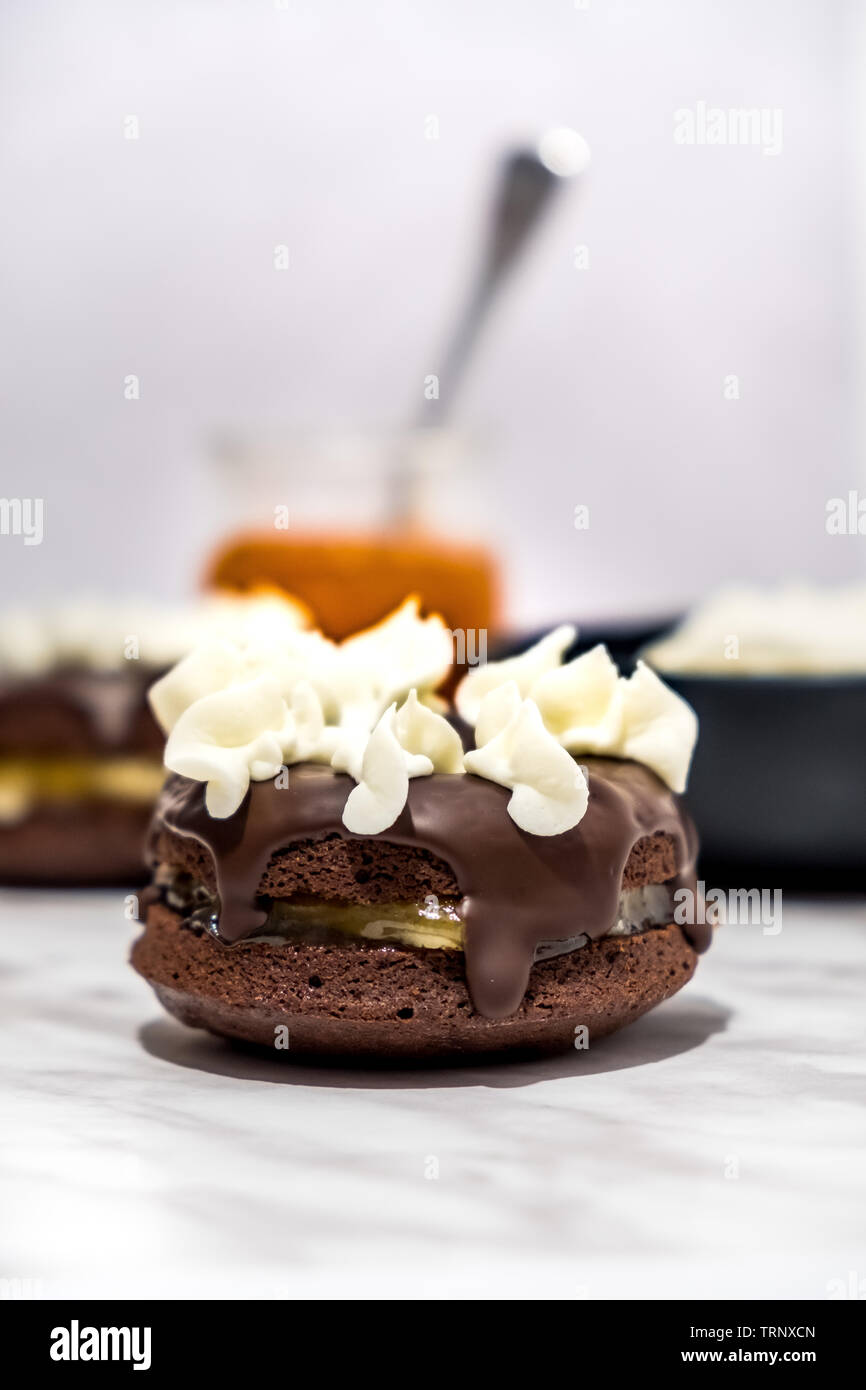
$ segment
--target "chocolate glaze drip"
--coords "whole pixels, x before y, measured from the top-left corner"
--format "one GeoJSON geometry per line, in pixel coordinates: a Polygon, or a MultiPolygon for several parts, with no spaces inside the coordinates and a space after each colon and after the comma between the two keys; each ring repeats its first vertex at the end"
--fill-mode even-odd
{"type": "MultiPolygon", "coordinates": [[[[671,836],[676,847],[677,885],[693,887],[697,841],[693,826],[679,800],[647,767],[631,762],[594,758],[583,760],[589,779],[589,808],[579,825],[556,837],[531,836],[518,828],[505,811],[510,791],[477,776],[436,774],[411,780],[407,805],[399,819],[380,837],[385,841],[425,848],[450,865],[461,888],[467,985],[475,1008],[490,1019],[508,1016],[520,1006],[540,943],[586,935],[595,940],[614,926],[624,867],[635,842],[660,831],[671,836]]],[[[263,925],[267,914],[255,905],[258,886],[272,854],[299,840],[318,839],[335,833],[350,839],[371,838],[350,834],[340,820],[353,781],[321,765],[292,766],[286,789],[267,781],[254,784],[234,816],[220,821],[207,815],[203,784],[175,776],[167,785],[157,812],[157,823],[178,834],[194,838],[210,851],[215,864],[220,905],[217,936],[227,946],[243,940],[263,925]]],[[[696,951],[706,950],[711,938],[711,927],[691,924],[683,929],[696,951]]]]}

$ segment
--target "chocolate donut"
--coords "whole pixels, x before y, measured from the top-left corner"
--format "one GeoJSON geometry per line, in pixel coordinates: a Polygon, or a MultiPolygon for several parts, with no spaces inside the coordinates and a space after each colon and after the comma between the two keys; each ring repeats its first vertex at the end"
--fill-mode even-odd
{"type": "Polygon", "coordinates": [[[202,784],[177,775],[169,780],[156,811],[150,846],[154,885],[142,897],[145,931],[133,949],[133,966],[151,983],[165,1008],[185,1023],[294,1056],[313,1054],[428,1058],[582,1047],[632,1021],[677,991],[691,976],[711,929],[675,924],[673,895],[678,887],[694,887],[695,831],[680,799],[648,768],[631,760],[591,757],[581,764],[589,786],[588,810],[576,826],[552,837],[527,834],[507,815],[508,790],[481,777],[436,774],[411,780],[405,809],[380,837],[348,832],[340,816],[353,781],[328,767],[303,763],[290,769],[287,785],[256,781],[233,816],[209,816],[202,784]]]}
{"type": "Polygon", "coordinates": [[[0,685],[0,883],[23,885],[103,885],[145,882],[144,848],[154,803],[163,781],[162,736],[147,706],[147,689],[157,673],[128,662],[126,669],[107,673],[81,669],[56,669],[42,676],[5,678],[0,685]]]}

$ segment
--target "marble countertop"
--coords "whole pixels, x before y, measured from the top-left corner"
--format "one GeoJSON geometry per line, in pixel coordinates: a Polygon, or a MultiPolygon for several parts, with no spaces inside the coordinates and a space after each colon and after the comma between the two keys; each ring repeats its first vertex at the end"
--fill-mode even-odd
{"type": "Polygon", "coordinates": [[[825,1297],[866,1284],[866,1204],[863,1199],[866,1077],[866,901],[785,901],[782,931],[772,936],[753,926],[726,926],[683,993],[619,1035],[552,1061],[430,1070],[341,1070],[252,1056],[164,1018],[151,992],[124,962],[135,927],[124,918],[122,894],[0,892],[0,972],[3,1075],[0,1117],[0,1275],[48,1297],[443,1298],[825,1297]]]}

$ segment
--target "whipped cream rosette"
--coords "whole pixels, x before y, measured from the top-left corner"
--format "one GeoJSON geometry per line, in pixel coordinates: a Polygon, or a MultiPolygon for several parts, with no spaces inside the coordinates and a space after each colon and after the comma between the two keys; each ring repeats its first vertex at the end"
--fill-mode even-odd
{"type": "Polygon", "coordinates": [[[412,598],[379,626],[337,645],[315,632],[291,631],[278,642],[216,642],[199,646],[151,689],[151,708],[168,736],[165,761],[170,770],[206,784],[206,806],[212,817],[229,817],[239,808],[251,782],[273,779],[282,767],[305,762],[326,763],[358,783],[347,799],[343,824],[356,834],[379,834],[395,823],[407,801],[409,779],[439,773],[478,775],[513,790],[507,811],[520,828],[533,835],[557,835],[577,825],[588,810],[588,787],[575,755],[592,754],[631,759],[651,768],[674,792],[684,790],[698,725],[691,708],[643,664],[626,680],[601,646],[563,665],[561,658],[576,636],[573,627],[560,627],[519,656],[475,668],[457,687],[457,713],[474,729],[476,747],[464,755],[458,733],[445,717],[437,693],[451,666],[451,636],[439,617],[420,618],[418,601],[412,598]]]}

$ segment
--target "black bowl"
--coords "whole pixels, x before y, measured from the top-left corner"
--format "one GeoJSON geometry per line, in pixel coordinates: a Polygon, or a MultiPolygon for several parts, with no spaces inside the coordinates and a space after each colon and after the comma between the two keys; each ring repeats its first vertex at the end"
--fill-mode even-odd
{"type": "Polygon", "coordinates": [[[686,795],[699,827],[704,859],[720,866],[762,869],[765,884],[767,870],[781,871],[786,880],[832,873],[866,875],[866,676],[725,677],[659,674],[696,709],[701,728],[686,795]]]}
{"type": "MultiPolygon", "coordinates": [[[[782,676],[766,677],[669,674],[659,669],[658,674],[693,706],[701,726],[685,799],[696,821],[701,841],[701,872],[717,884],[737,882],[740,886],[856,887],[862,890],[866,877],[866,676],[782,676]]],[[[668,631],[670,625],[583,629],[569,657],[603,641],[626,674],[644,648],[668,631]]],[[[497,656],[523,651],[540,633],[502,643],[497,656]]]]}

